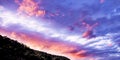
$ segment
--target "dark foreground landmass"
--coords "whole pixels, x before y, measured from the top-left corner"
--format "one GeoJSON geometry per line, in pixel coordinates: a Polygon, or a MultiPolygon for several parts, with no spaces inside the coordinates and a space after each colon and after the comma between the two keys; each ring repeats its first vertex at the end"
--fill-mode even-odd
{"type": "Polygon", "coordinates": [[[70,60],[68,58],[61,56],[59,56],[48,54],[47,53],[34,50],[33,50],[26,46],[17,42],[18,41],[14,41],[6,37],[4,37],[0,36],[0,60],[70,60]]]}

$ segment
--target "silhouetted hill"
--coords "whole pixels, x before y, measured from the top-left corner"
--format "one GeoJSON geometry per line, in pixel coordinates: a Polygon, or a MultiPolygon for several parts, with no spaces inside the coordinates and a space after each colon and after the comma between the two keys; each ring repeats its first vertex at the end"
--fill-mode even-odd
{"type": "Polygon", "coordinates": [[[59,56],[48,54],[47,53],[34,50],[31,49],[22,44],[21,44],[16,41],[14,41],[6,37],[4,37],[0,36],[0,60],[70,60],[68,58],[61,56],[59,56]]]}

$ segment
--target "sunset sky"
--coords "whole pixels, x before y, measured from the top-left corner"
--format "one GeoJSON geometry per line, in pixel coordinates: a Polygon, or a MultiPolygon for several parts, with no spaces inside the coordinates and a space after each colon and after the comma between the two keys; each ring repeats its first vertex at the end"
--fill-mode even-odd
{"type": "Polygon", "coordinates": [[[64,56],[69,58],[72,60],[119,60],[120,58],[120,10],[120,0],[0,0],[0,34],[4,36],[8,36],[10,38],[18,41],[19,42],[24,44],[33,49],[45,52],[52,54],[64,56]]]}

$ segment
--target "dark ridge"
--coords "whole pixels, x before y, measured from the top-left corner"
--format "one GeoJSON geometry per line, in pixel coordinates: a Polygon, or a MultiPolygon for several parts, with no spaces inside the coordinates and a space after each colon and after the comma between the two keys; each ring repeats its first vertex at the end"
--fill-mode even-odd
{"type": "Polygon", "coordinates": [[[0,36],[0,60],[71,60],[67,58],[66,57],[53,55],[43,52],[30,49],[30,48],[22,44],[17,42],[17,41],[12,40],[7,37],[0,36]]]}

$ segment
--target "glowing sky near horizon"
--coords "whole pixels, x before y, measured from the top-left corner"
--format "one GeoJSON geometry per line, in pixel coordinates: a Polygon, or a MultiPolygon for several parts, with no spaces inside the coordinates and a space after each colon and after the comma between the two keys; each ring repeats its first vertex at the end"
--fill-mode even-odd
{"type": "Polygon", "coordinates": [[[53,54],[66,56],[72,60],[107,60],[114,59],[119,60],[120,56],[119,38],[120,34],[119,32],[120,28],[119,20],[120,14],[120,4],[116,2],[120,2],[119,0],[114,1],[112,0],[91,0],[91,2],[88,1],[90,0],[83,0],[85,1],[79,0],[75,0],[77,1],[71,0],[61,0],[59,1],[53,0],[52,4],[50,0],[42,1],[44,0],[14,0],[0,0],[0,29],[1,35],[5,35],[16,40],[19,42],[23,43],[28,46],[34,49],[46,52],[53,54]],[[86,34],[87,37],[83,37],[84,32],[89,31],[89,30],[93,32],[93,34],[88,34],[88,37],[86,34]],[[96,27],[91,28],[94,24],[95,26],[96,27]],[[112,2],[116,3],[117,4],[112,4],[112,2]],[[95,25],[96,23],[99,25],[95,25]],[[110,7],[107,6],[112,6],[110,7]]]}

